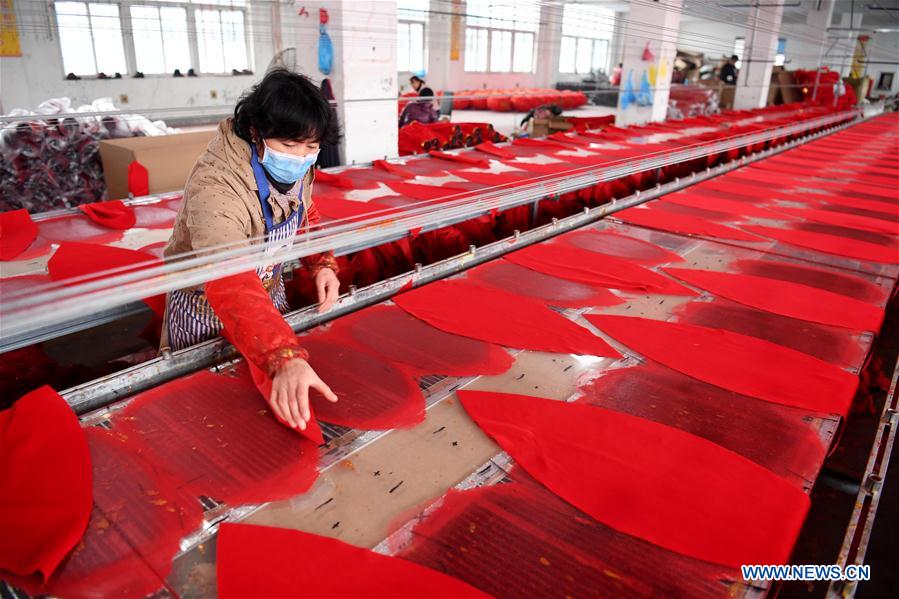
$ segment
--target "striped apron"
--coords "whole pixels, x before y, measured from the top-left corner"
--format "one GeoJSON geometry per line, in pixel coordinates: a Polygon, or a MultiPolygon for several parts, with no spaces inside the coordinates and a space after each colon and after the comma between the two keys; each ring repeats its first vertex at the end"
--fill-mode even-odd
{"type": "MultiPolygon", "coordinates": [[[[203,287],[190,290],[174,290],[168,296],[165,325],[169,349],[176,351],[215,337],[219,335],[223,325],[209,304],[203,287]]],[[[265,222],[266,234],[264,255],[268,256],[292,246],[303,215],[303,203],[282,223],[274,225],[272,208],[268,201],[272,191],[271,186],[259,161],[255,145],[251,144],[251,163],[257,184],[259,199],[265,222]]],[[[258,268],[256,272],[270,296],[275,307],[283,314],[289,310],[282,275],[283,263],[271,263],[258,268]]],[[[302,198],[302,182],[297,194],[302,198]]]]}

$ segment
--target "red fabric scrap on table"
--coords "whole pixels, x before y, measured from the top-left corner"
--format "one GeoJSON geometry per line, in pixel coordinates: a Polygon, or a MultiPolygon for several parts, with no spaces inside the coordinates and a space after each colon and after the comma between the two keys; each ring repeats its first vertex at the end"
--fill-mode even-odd
{"type": "Polygon", "coordinates": [[[756,236],[726,225],[697,219],[681,215],[651,209],[637,207],[615,213],[613,217],[632,224],[687,235],[694,235],[731,240],[758,242],[763,240],[756,236]]]}
{"type": "Polygon", "coordinates": [[[335,403],[325,400],[316,390],[310,390],[310,404],[319,418],[330,423],[365,430],[385,430],[409,427],[423,421],[426,403],[419,387],[408,372],[386,360],[379,360],[374,354],[341,342],[338,337],[325,333],[306,336],[301,339],[310,354],[309,363],[320,377],[338,397],[339,401],[335,403]]]}
{"type": "Polygon", "coordinates": [[[676,193],[663,196],[662,201],[697,208],[705,208],[737,216],[752,217],[764,219],[783,220],[788,217],[776,211],[759,207],[751,203],[710,196],[699,196],[676,193]]]}
{"type": "Polygon", "coordinates": [[[666,268],[666,272],[689,284],[745,305],[794,318],[851,329],[878,332],[885,312],[872,304],[836,293],[801,284],[751,275],[690,269],[666,268]]]}
{"type": "Polygon", "coordinates": [[[128,166],[127,174],[128,190],[129,194],[137,197],[149,195],[149,174],[147,168],[137,161],[132,161],[128,166]]]}
{"type": "Polygon", "coordinates": [[[822,233],[790,229],[781,229],[744,224],[744,228],[755,234],[763,235],[784,243],[833,255],[837,255],[858,260],[895,264],[899,264],[899,250],[873,243],[822,233]]]}
{"type": "Polygon", "coordinates": [[[388,206],[373,201],[365,202],[353,201],[335,197],[322,198],[316,195],[316,206],[321,214],[328,218],[338,220],[359,218],[368,216],[373,217],[378,217],[385,216],[389,213],[398,210],[394,207],[388,206]]]}
{"type": "Polygon", "coordinates": [[[470,182],[493,187],[502,185],[507,186],[520,182],[525,183],[538,181],[540,178],[524,171],[513,172],[491,173],[474,172],[463,170],[454,170],[453,174],[470,182]]]}
{"type": "Polygon", "coordinates": [[[814,480],[819,465],[826,455],[826,449],[809,420],[810,412],[762,401],[708,384],[651,361],[633,367],[613,369],[579,388],[584,395],[579,401],[625,413],[673,427],[706,439],[739,454],[800,485],[814,480]]]}
{"type": "Polygon", "coordinates": [[[541,243],[505,255],[503,259],[546,274],[589,284],[618,289],[642,292],[678,295],[696,295],[696,293],[673,280],[653,271],[623,259],[607,256],[598,256],[595,252],[557,243],[541,243]]]}
{"type": "Polygon", "coordinates": [[[403,547],[398,556],[456,577],[496,597],[726,597],[732,583],[741,580],[739,571],[690,558],[613,529],[566,502],[535,481],[522,468],[514,468],[507,476],[510,482],[460,491],[451,490],[422,518],[416,522],[409,544],[403,547]]]}
{"type": "Polygon", "coordinates": [[[136,216],[134,208],[124,204],[122,200],[111,200],[109,201],[92,203],[79,205],[79,209],[93,221],[102,226],[114,229],[123,230],[129,229],[135,226],[136,222],[136,216]]]}
{"type": "Polygon", "coordinates": [[[413,183],[388,181],[384,183],[397,194],[416,200],[456,200],[460,199],[466,195],[470,195],[470,191],[455,186],[451,183],[440,186],[428,185],[413,183]]]}
{"type": "Polygon", "coordinates": [[[0,213],[0,260],[6,261],[15,259],[33,243],[38,233],[37,225],[33,222],[30,215],[26,209],[20,209],[0,213]]]}
{"type": "Polygon", "coordinates": [[[666,263],[677,263],[685,261],[682,257],[671,251],[659,246],[639,239],[608,231],[582,230],[569,233],[557,238],[558,242],[572,245],[593,252],[621,258],[647,265],[656,265],[666,263]]]}
{"type": "Polygon", "coordinates": [[[506,159],[513,159],[517,156],[515,153],[507,148],[502,148],[491,142],[485,142],[475,146],[475,149],[491,155],[506,159]]]}
{"type": "MultiPolygon", "coordinates": [[[[129,447],[127,442],[114,432],[94,427],[83,430],[90,448],[93,478],[93,508],[87,530],[78,547],[70,553],[40,593],[64,597],[142,597],[163,588],[182,537],[198,528],[202,520],[202,509],[197,499],[186,494],[129,447]]],[[[36,592],[30,585],[24,584],[25,591],[36,592]]]]}
{"type": "Polygon", "coordinates": [[[314,174],[314,178],[316,182],[326,184],[335,187],[346,189],[356,189],[358,186],[347,176],[340,174],[329,173],[322,170],[316,170],[314,174]]]}
{"type": "Polygon", "coordinates": [[[567,159],[571,157],[566,156],[564,161],[549,163],[536,163],[513,160],[501,160],[502,163],[508,166],[542,175],[562,175],[566,174],[571,175],[587,172],[586,168],[582,166],[573,166],[567,159]]]}
{"type": "Polygon", "coordinates": [[[444,332],[412,316],[396,306],[377,305],[335,320],[330,331],[332,338],[347,337],[349,343],[356,343],[390,360],[403,363],[421,375],[469,376],[474,375],[495,375],[507,371],[513,363],[512,357],[498,345],[444,332]]]}
{"type": "Polygon", "coordinates": [[[469,416],[531,475],[571,504],[612,528],[690,557],[732,567],[752,563],[786,564],[810,504],[808,496],[794,485],[745,458],[704,439],[654,422],[598,407],[509,394],[459,390],[458,395],[469,416]]]}
{"type": "Polygon", "coordinates": [[[549,305],[566,308],[576,308],[620,305],[625,301],[604,288],[552,276],[503,260],[498,260],[470,270],[467,275],[468,279],[476,283],[541,300],[549,305]]]}
{"type": "Polygon", "coordinates": [[[37,574],[41,583],[48,579],[85,532],[92,508],[91,463],[88,445],[77,417],[63,398],[47,385],[22,397],[9,408],[0,412],[0,540],[0,578],[6,573],[25,577],[37,574]]]}
{"type": "Polygon", "coordinates": [[[433,150],[428,153],[433,158],[446,160],[460,163],[480,168],[489,168],[490,165],[488,160],[476,157],[469,154],[455,154],[433,150]]]}
{"type": "Polygon", "coordinates": [[[394,298],[395,303],[414,316],[444,331],[510,347],[540,351],[614,357],[621,356],[611,346],[588,330],[574,323],[537,301],[518,295],[456,279],[436,282],[394,298]]]}
{"type": "Polygon", "coordinates": [[[786,262],[776,262],[764,260],[757,260],[741,259],[734,263],[733,267],[743,273],[798,283],[837,293],[877,305],[882,305],[886,298],[887,290],[865,279],[845,273],[786,262]]]}
{"type": "Polygon", "coordinates": [[[308,489],[317,478],[318,449],[315,443],[277,422],[267,405],[261,401],[246,364],[242,363],[232,370],[215,374],[205,370],[164,384],[137,395],[131,403],[113,417],[114,431],[126,436],[130,447],[144,455],[188,493],[207,496],[232,505],[276,500],[291,497],[308,489]]]}
{"type": "Polygon", "coordinates": [[[812,192],[802,193],[795,192],[789,196],[782,198],[787,200],[804,202],[814,208],[820,207],[824,209],[828,207],[839,207],[843,209],[867,210],[876,213],[868,216],[888,215],[895,220],[897,212],[896,205],[881,200],[853,197],[846,195],[837,196],[824,193],[816,193],[812,192]]]}
{"type": "Polygon", "coordinates": [[[818,412],[838,414],[845,417],[858,383],[857,377],[817,358],[767,341],[718,329],[642,318],[588,314],[584,317],[599,329],[635,351],[680,372],[717,386],[764,400],[818,412]]]}
{"type": "Polygon", "coordinates": [[[724,330],[743,335],[754,337],[796,350],[843,368],[860,366],[864,361],[868,348],[863,344],[859,333],[850,332],[843,328],[809,322],[745,306],[726,299],[718,298],[710,302],[690,302],[676,308],[677,322],[724,330]]]}
{"type": "Polygon", "coordinates": [[[439,597],[448,599],[459,597],[487,597],[483,593],[452,577],[403,559],[384,555],[334,539],[296,530],[252,525],[224,523],[220,528],[217,542],[216,567],[219,596],[223,599],[245,599],[249,597],[335,597],[400,598],[439,597]]]}
{"type": "Polygon", "coordinates": [[[382,159],[372,161],[373,166],[390,173],[395,174],[404,178],[411,179],[415,177],[414,173],[413,173],[399,165],[387,161],[382,159]]]}
{"type": "Polygon", "coordinates": [[[792,216],[823,223],[854,228],[895,235],[899,235],[899,222],[895,222],[853,214],[828,210],[787,208],[780,207],[776,209],[792,216]]]}
{"type": "Polygon", "coordinates": [[[134,250],[92,243],[62,242],[48,261],[49,276],[55,281],[63,280],[70,284],[76,284],[105,277],[105,272],[115,269],[116,273],[109,273],[109,277],[158,265],[162,262],[154,255],[134,250]]]}

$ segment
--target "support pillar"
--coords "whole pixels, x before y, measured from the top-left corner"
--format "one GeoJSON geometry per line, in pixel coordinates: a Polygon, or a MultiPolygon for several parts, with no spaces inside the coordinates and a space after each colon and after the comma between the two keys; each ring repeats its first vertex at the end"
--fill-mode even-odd
{"type": "Polygon", "coordinates": [[[756,2],[755,6],[751,7],[745,36],[746,44],[735,92],[734,109],[753,109],[763,107],[767,104],[771,76],[780,33],[783,8],[783,3],[760,4],[756,2]]]}
{"type": "Polygon", "coordinates": [[[672,71],[680,23],[682,0],[660,0],[650,3],[631,3],[624,31],[623,56],[623,67],[616,120],[618,126],[664,120],[666,118],[672,71]],[[644,76],[649,85],[644,85],[644,76]],[[651,56],[646,55],[647,48],[651,56]]]}

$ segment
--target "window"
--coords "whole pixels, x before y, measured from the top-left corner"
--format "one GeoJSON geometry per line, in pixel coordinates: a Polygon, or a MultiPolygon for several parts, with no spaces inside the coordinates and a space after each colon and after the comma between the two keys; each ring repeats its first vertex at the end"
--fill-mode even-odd
{"type": "Polygon", "coordinates": [[[182,7],[160,6],[131,6],[130,10],[136,65],[136,70],[148,74],[172,73],[176,69],[180,69],[184,74],[191,66],[191,61],[188,37],[187,10],[182,7]]]}
{"type": "Polygon", "coordinates": [[[610,54],[609,50],[615,26],[615,14],[612,10],[584,4],[565,4],[563,10],[562,36],[560,44],[560,57],[559,70],[563,73],[588,73],[595,70],[609,72],[610,54]]]}
{"type": "Polygon", "coordinates": [[[399,72],[410,72],[416,74],[422,74],[426,71],[427,55],[425,40],[425,25],[428,13],[428,0],[398,0],[398,9],[397,68],[399,72]]]}
{"type": "Polygon", "coordinates": [[[778,41],[774,64],[776,66],[782,66],[785,64],[785,60],[786,38],[779,38],[778,41]]]}
{"type": "Polygon", "coordinates": [[[533,72],[534,66],[535,36],[539,25],[540,4],[533,0],[468,0],[466,4],[466,40],[464,69],[468,71],[515,72],[533,72]]]}
{"type": "Polygon", "coordinates": [[[80,75],[94,75],[101,72],[111,75],[116,72],[123,73],[127,72],[119,11],[119,6],[112,4],[73,2],[56,2],[55,6],[65,73],[80,75]]]}
{"type": "Polygon", "coordinates": [[[59,1],[54,4],[65,73],[73,73],[80,76],[120,73],[171,74],[176,69],[186,72],[190,67],[205,73],[229,73],[235,69],[239,71],[249,68],[250,58],[246,0],[118,0],[111,3],[59,1]],[[123,35],[122,31],[130,31],[131,35],[123,35]]]}

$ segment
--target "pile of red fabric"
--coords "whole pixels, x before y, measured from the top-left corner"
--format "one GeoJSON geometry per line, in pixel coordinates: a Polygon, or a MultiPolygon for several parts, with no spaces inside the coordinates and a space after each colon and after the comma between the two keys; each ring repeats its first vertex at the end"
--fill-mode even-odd
{"type": "Polygon", "coordinates": [[[565,109],[574,109],[587,103],[587,98],[585,94],[568,90],[556,90],[537,88],[464,90],[456,93],[453,100],[453,109],[458,110],[488,110],[502,112],[527,112],[543,104],[556,104],[565,109]]]}
{"type": "Polygon", "coordinates": [[[805,102],[825,106],[834,106],[839,109],[849,108],[857,104],[857,99],[854,89],[843,84],[839,72],[829,70],[826,66],[816,70],[808,70],[798,69],[792,73],[796,84],[802,86],[801,90],[805,102]],[[837,96],[835,104],[835,94],[837,96]]]}
{"type": "Polygon", "coordinates": [[[413,122],[399,129],[399,155],[406,155],[424,153],[434,150],[443,150],[466,147],[472,147],[487,141],[494,142],[500,142],[507,141],[506,137],[496,131],[490,123],[454,123],[442,122],[425,124],[417,122],[413,122]]]}

